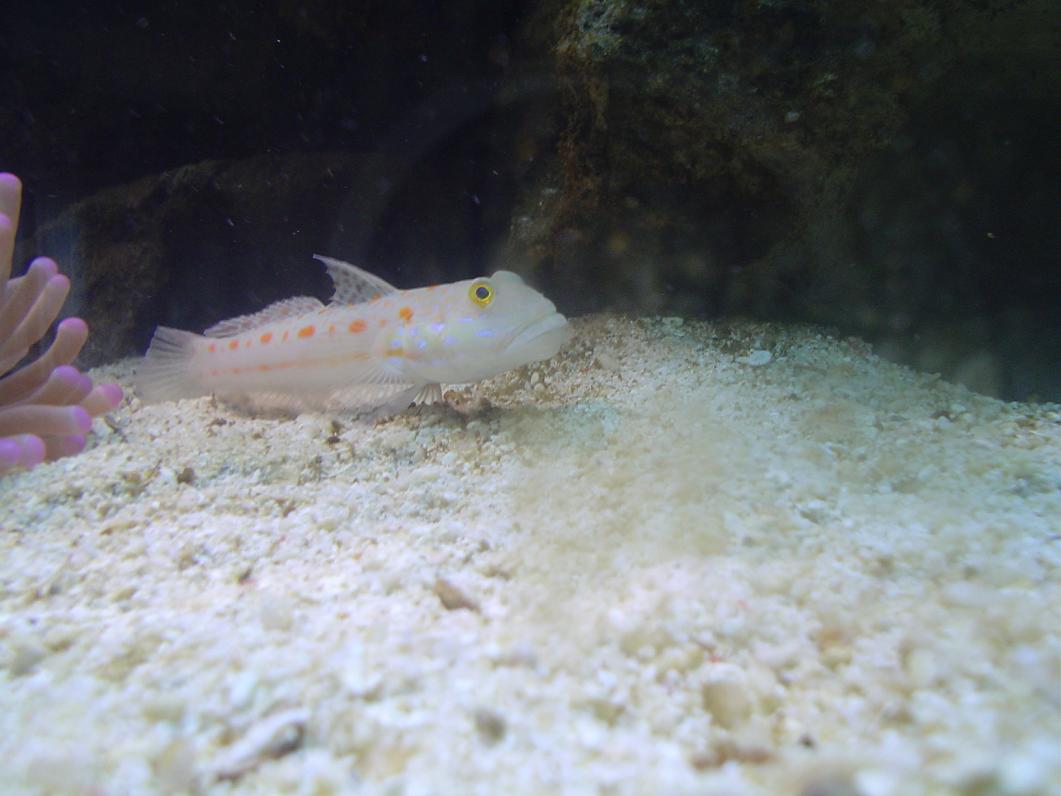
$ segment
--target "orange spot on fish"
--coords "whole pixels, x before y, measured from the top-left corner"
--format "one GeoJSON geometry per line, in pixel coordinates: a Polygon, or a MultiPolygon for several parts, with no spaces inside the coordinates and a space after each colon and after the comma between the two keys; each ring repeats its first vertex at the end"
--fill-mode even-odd
{"type": "Polygon", "coordinates": [[[261,344],[268,344],[272,339],[272,333],[267,332],[261,335],[260,340],[261,344]]]}
{"type": "Polygon", "coordinates": [[[215,343],[210,343],[208,347],[209,354],[210,353],[216,353],[217,348],[215,343]]]}
{"type": "Polygon", "coordinates": [[[378,293],[374,293],[371,300],[375,301],[380,299],[382,294],[378,293]]]}
{"type": "Polygon", "coordinates": [[[398,314],[407,325],[412,319],[413,315],[413,311],[410,306],[405,306],[400,309],[398,314]]]}
{"type": "Polygon", "coordinates": [[[308,325],[298,330],[298,336],[301,338],[307,338],[311,337],[315,334],[316,330],[313,325],[308,325]]]}
{"type": "Polygon", "coordinates": [[[229,346],[228,346],[230,350],[234,350],[238,349],[239,345],[239,341],[234,339],[234,340],[230,341],[229,346]]]}
{"type": "Polygon", "coordinates": [[[354,333],[359,333],[364,331],[366,327],[366,322],[362,319],[356,319],[349,324],[348,328],[349,332],[354,333]]]}
{"type": "Polygon", "coordinates": [[[266,372],[270,370],[271,366],[267,364],[261,364],[257,367],[259,371],[266,372]]]}
{"type": "Polygon", "coordinates": [[[386,326],[387,324],[387,320],[385,319],[380,319],[379,322],[379,327],[382,328],[386,326]]]}
{"type": "Polygon", "coordinates": [[[335,327],[336,328],[334,324],[330,324],[328,330],[328,334],[330,335],[334,335],[335,331],[335,327]]]}
{"type": "Polygon", "coordinates": [[[251,340],[249,339],[244,342],[244,346],[245,348],[249,348],[251,345],[251,340]]]}

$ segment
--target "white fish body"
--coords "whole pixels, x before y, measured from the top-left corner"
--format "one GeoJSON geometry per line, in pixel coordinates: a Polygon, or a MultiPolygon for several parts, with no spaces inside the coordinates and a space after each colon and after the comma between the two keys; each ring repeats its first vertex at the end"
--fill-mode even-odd
{"type": "Polygon", "coordinates": [[[226,397],[268,396],[293,406],[337,400],[345,406],[401,410],[414,400],[438,400],[442,385],[475,382],[528,363],[551,358],[570,337],[570,327],[554,304],[512,272],[500,271],[486,277],[403,291],[350,264],[319,255],[333,281],[336,291],[329,305],[307,296],[281,301],[258,313],[218,323],[201,335],[159,326],[136,376],[136,387],[143,400],[151,402],[214,394],[226,397]]]}

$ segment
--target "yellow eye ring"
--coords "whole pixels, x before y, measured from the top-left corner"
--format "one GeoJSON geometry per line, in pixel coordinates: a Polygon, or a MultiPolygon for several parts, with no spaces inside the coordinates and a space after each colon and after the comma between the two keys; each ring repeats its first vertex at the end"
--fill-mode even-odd
{"type": "Polygon", "coordinates": [[[476,304],[484,307],[490,304],[494,298],[495,292],[492,286],[484,282],[474,282],[469,289],[469,298],[476,304]]]}

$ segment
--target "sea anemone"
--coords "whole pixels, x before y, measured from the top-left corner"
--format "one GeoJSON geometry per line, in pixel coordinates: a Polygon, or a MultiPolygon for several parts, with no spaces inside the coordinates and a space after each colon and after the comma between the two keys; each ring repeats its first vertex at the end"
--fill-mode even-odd
{"type": "Polygon", "coordinates": [[[22,277],[10,279],[16,231],[21,204],[21,182],[13,174],[0,173],[0,472],[16,467],[31,467],[42,461],[81,452],[94,417],[116,408],[123,395],[117,384],[93,385],[91,380],[71,365],[89,336],[87,324],[80,318],[66,318],[58,324],[52,344],[35,360],[23,362],[31,347],[46,334],[59,312],[71,285],[68,278],[58,273],[56,262],[44,257],[35,259],[22,277]]]}

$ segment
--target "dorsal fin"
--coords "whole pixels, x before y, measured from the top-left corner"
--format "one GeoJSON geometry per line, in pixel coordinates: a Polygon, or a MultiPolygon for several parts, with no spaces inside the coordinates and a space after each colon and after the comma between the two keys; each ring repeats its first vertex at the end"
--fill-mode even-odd
{"type": "Polygon", "coordinates": [[[281,300],[256,313],[236,317],[219,322],[204,331],[205,336],[217,338],[234,336],[266,324],[319,311],[324,305],[315,297],[301,296],[281,300]]]}
{"type": "Polygon", "coordinates": [[[328,275],[332,279],[335,291],[331,299],[332,303],[349,304],[358,304],[399,290],[384,280],[346,262],[321,255],[313,255],[326,266],[328,275]]]}

